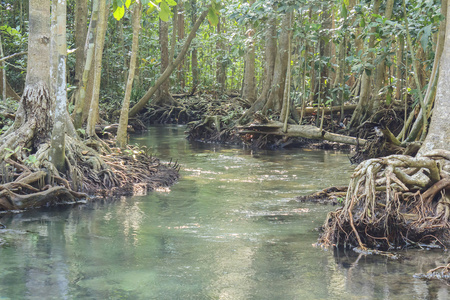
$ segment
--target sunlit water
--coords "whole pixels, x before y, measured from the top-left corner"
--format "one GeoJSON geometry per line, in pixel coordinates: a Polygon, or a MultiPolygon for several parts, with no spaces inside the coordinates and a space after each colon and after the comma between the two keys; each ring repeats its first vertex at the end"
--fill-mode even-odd
{"type": "Polygon", "coordinates": [[[441,251],[411,251],[402,253],[404,260],[392,261],[382,257],[360,257],[352,252],[334,253],[312,247],[319,233],[314,229],[321,225],[327,212],[334,207],[299,203],[294,198],[333,185],[347,185],[352,168],[345,153],[333,151],[305,150],[253,151],[240,148],[187,143],[183,134],[184,127],[167,126],[152,129],[146,134],[134,138],[135,142],[147,145],[153,153],[164,160],[178,159],[182,166],[180,182],[166,191],[154,192],[148,195],[120,199],[112,203],[100,203],[0,216],[0,221],[9,229],[1,231],[0,237],[9,240],[9,244],[0,248],[0,299],[450,299],[449,288],[441,283],[423,281],[413,277],[414,273],[425,272],[448,259],[449,254],[441,251]]]}

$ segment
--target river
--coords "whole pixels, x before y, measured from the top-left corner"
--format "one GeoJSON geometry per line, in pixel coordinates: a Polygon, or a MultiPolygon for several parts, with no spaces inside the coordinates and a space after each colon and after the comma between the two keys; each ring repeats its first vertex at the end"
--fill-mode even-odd
{"type": "Polygon", "coordinates": [[[240,147],[190,143],[184,139],[184,126],[153,127],[144,134],[133,137],[133,142],[148,146],[155,155],[165,161],[178,159],[181,166],[181,179],[176,185],[144,196],[123,197],[114,201],[44,209],[16,214],[0,214],[0,222],[7,226],[7,230],[0,230],[0,237],[10,241],[0,248],[0,299],[345,299],[450,299],[450,288],[439,282],[429,282],[412,277],[415,273],[424,272],[448,260],[449,253],[441,250],[411,250],[402,252],[400,261],[377,256],[360,256],[350,251],[336,253],[313,247],[318,235],[317,228],[322,224],[328,211],[333,210],[333,206],[299,203],[294,198],[330,186],[347,185],[352,170],[346,153],[337,151],[305,150],[254,151],[240,147]]]}

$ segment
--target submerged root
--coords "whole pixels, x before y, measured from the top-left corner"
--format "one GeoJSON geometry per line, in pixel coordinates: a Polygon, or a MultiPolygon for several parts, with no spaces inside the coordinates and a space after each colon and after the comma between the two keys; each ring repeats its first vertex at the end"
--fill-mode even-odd
{"type": "Polygon", "coordinates": [[[407,247],[430,243],[436,243],[446,247],[450,242],[445,237],[450,227],[450,201],[446,192],[450,187],[446,170],[450,163],[446,155],[415,157],[396,155],[364,161],[355,170],[350,182],[344,204],[342,208],[328,214],[324,227],[324,231],[318,242],[325,247],[334,246],[352,245],[363,249],[367,248],[378,249],[396,249],[400,247],[407,247]]]}
{"type": "Polygon", "coordinates": [[[450,264],[449,264],[445,266],[440,266],[430,270],[425,274],[415,274],[414,277],[422,279],[435,279],[440,280],[442,281],[448,285],[450,285],[450,264]]]}

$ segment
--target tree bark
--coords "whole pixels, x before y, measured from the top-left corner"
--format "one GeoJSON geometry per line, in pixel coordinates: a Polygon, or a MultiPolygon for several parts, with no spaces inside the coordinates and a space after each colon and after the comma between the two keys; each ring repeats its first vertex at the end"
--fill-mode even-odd
{"type": "Polygon", "coordinates": [[[27,73],[25,87],[16,115],[14,124],[0,137],[0,160],[4,160],[6,148],[13,149],[27,147],[27,148],[38,149],[40,145],[48,140],[50,132],[52,128],[53,114],[53,104],[49,94],[50,55],[49,57],[51,36],[50,29],[50,4],[49,0],[30,0],[29,5],[29,29],[27,73]]]}
{"type": "MultiPolygon", "coordinates": [[[[255,42],[253,36],[255,32],[254,27],[253,29],[253,24],[249,23],[247,27],[247,33],[246,31],[247,38],[245,43],[246,47],[245,65],[243,89],[242,97],[252,103],[256,102],[256,87],[255,64],[255,57],[256,59],[255,50],[255,42]]],[[[250,0],[247,2],[251,5],[255,4],[255,0],[250,0]]]]}
{"type": "Polygon", "coordinates": [[[87,35],[87,26],[88,4],[88,0],[77,0],[76,4],[75,19],[76,26],[75,27],[75,43],[76,51],[75,76],[75,80],[74,85],[80,87],[83,75],[85,58],[85,46],[87,35]]]}
{"type": "Polygon", "coordinates": [[[49,161],[62,173],[65,169],[65,125],[67,101],[66,80],[66,58],[67,54],[66,35],[66,1],[64,0],[53,1],[53,7],[57,8],[53,12],[56,16],[56,22],[53,26],[53,36],[55,49],[52,49],[52,55],[55,55],[57,64],[52,64],[52,66],[57,68],[51,72],[56,77],[55,94],[56,98],[55,103],[54,120],[51,141],[51,146],[49,156],[49,161]]]}
{"type": "MultiPolygon", "coordinates": [[[[92,76],[93,72],[91,74],[91,68],[93,64],[95,50],[94,46],[95,38],[97,30],[99,10],[99,0],[93,0],[91,19],[89,27],[89,34],[86,38],[85,44],[86,44],[85,51],[86,55],[83,68],[83,72],[79,86],[79,90],[78,92],[73,115],[75,128],[80,129],[85,119],[84,117],[86,109],[85,105],[87,96],[91,96],[92,94],[87,95],[87,91],[91,90],[88,85],[90,82],[92,85],[92,81],[87,80],[92,76]]],[[[90,106],[90,100],[89,103],[90,106]]]]}
{"type": "MultiPolygon", "coordinates": [[[[165,22],[160,19],[159,22],[159,28],[160,26],[159,35],[160,49],[161,65],[160,72],[162,75],[169,65],[169,61],[174,58],[169,58],[169,22],[165,22]]],[[[160,106],[169,105],[173,105],[175,102],[169,92],[170,80],[166,79],[161,85],[158,90],[157,98],[154,102],[154,104],[160,106]]],[[[173,30],[176,30],[176,23],[175,21],[174,26],[173,30]]],[[[176,18],[174,14],[174,20],[176,18]]]]}
{"type": "Polygon", "coordinates": [[[225,25],[223,23],[223,18],[219,17],[219,21],[216,28],[217,30],[217,34],[218,40],[216,46],[216,51],[218,52],[216,64],[216,82],[218,86],[218,90],[220,94],[224,93],[226,86],[226,75],[227,63],[224,59],[226,50],[225,47],[223,34],[225,25]]]}
{"type": "Polygon", "coordinates": [[[353,145],[364,145],[366,142],[366,140],[338,134],[330,133],[326,131],[311,125],[287,125],[285,131],[283,130],[284,124],[280,122],[271,122],[267,124],[252,124],[248,126],[239,127],[239,134],[269,135],[276,135],[290,137],[302,137],[310,139],[322,140],[326,140],[334,142],[353,145]]]}
{"type": "MultiPolygon", "coordinates": [[[[439,69],[439,77],[437,87],[435,104],[428,134],[418,154],[423,154],[436,149],[440,149],[450,151],[450,120],[448,112],[448,108],[450,107],[450,22],[446,22],[445,39],[444,46],[439,69]]],[[[447,6],[447,14],[446,12],[447,21],[450,17],[450,10],[447,6]]]]}
{"type": "MultiPolygon", "coordinates": [[[[6,94],[6,98],[11,98],[17,101],[21,100],[20,99],[20,96],[13,90],[8,81],[6,76],[5,80],[6,84],[6,88],[5,90],[6,94]]],[[[4,89],[3,80],[0,80],[0,90],[3,92],[4,89]]],[[[0,69],[0,77],[1,77],[5,76],[3,70],[5,69],[0,69]]]]}
{"type": "Polygon", "coordinates": [[[283,17],[281,27],[281,31],[279,39],[279,49],[276,58],[272,84],[267,101],[263,108],[263,112],[267,112],[268,110],[272,110],[274,112],[280,112],[282,107],[283,98],[286,76],[289,44],[290,24],[290,13],[286,13],[283,17]]]}
{"type": "Polygon", "coordinates": [[[99,22],[95,40],[95,53],[94,80],[94,84],[87,125],[86,132],[88,136],[95,136],[95,126],[98,121],[99,113],[99,99],[101,79],[102,65],[102,61],[103,49],[107,24],[106,19],[106,1],[100,0],[99,7],[99,22]]]}
{"type": "Polygon", "coordinates": [[[127,136],[128,116],[131,94],[135,72],[136,66],[136,60],[139,49],[139,35],[140,27],[141,9],[141,5],[138,1],[134,5],[132,20],[133,34],[132,47],[129,72],[128,76],[122,108],[119,121],[119,125],[117,133],[117,145],[122,148],[125,148],[127,143],[127,136]]]}
{"type": "MultiPolygon", "coordinates": [[[[437,77],[436,75],[440,68],[439,63],[441,59],[446,39],[446,35],[448,31],[446,29],[447,23],[447,17],[440,23],[434,62],[430,77],[430,79],[424,99],[424,105],[428,108],[432,100],[436,86],[434,81],[435,81],[437,77]]],[[[405,142],[410,142],[415,141],[417,137],[419,132],[422,127],[423,123],[424,110],[422,108],[417,116],[417,117],[405,142]]],[[[443,0],[441,6],[441,15],[447,15],[448,7],[448,0],[443,0]]],[[[406,131],[405,127],[402,131],[406,131]]],[[[414,114],[414,111],[410,112],[414,114]]]]}

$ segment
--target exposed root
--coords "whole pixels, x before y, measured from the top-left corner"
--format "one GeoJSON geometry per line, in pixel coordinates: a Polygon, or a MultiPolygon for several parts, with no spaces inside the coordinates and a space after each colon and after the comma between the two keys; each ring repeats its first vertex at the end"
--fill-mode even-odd
{"type": "Polygon", "coordinates": [[[450,242],[444,238],[450,227],[450,201],[448,192],[450,184],[445,170],[450,163],[446,158],[449,153],[445,151],[438,157],[429,155],[415,158],[408,156],[396,155],[364,161],[356,168],[349,185],[343,208],[337,210],[328,214],[319,243],[325,247],[345,245],[350,245],[362,248],[383,249],[395,249],[417,245],[423,243],[438,243],[448,247],[450,242]]]}
{"type": "Polygon", "coordinates": [[[424,279],[435,279],[443,281],[445,283],[450,286],[450,264],[449,264],[445,266],[440,266],[430,270],[425,274],[415,274],[414,277],[424,279]]]}
{"type": "Polygon", "coordinates": [[[167,186],[174,183],[178,178],[178,164],[171,166],[162,165],[158,159],[154,158],[143,149],[131,147],[122,152],[117,148],[110,148],[103,140],[89,140],[84,143],[80,140],[66,137],[66,172],[60,173],[48,160],[49,144],[41,144],[37,152],[33,156],[29,156],[25,159],[18,158],[25,155],[14,155],[0,163],[0,210],[20,210],[35,207],[65,203],[72,203],[92,195],[103,196],[128,195],[135,194],[137,190],[142,195],[150,190],[163,186],[167,186]]]}

